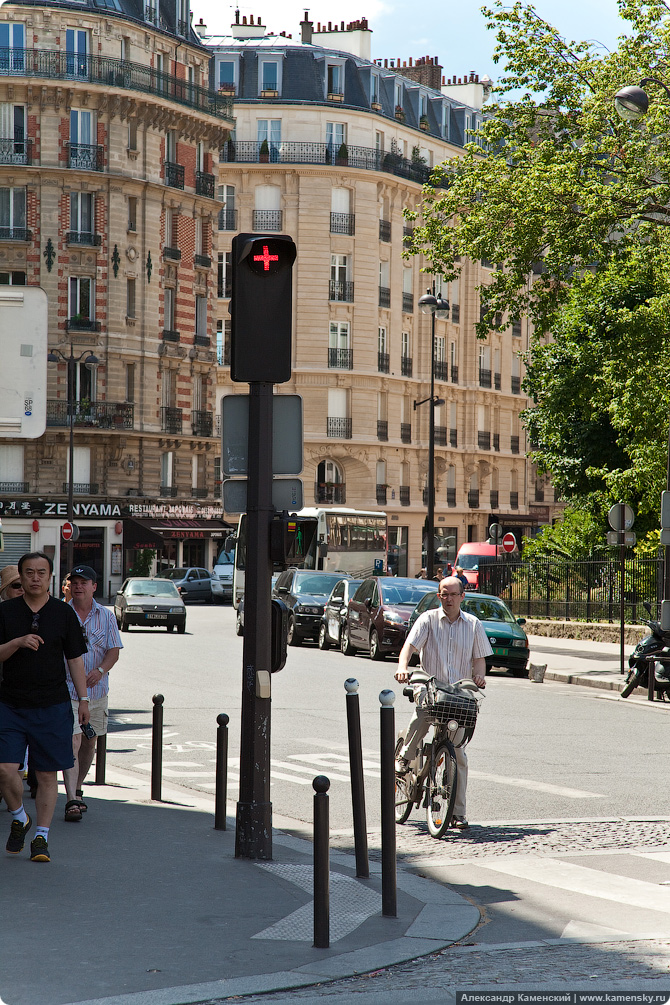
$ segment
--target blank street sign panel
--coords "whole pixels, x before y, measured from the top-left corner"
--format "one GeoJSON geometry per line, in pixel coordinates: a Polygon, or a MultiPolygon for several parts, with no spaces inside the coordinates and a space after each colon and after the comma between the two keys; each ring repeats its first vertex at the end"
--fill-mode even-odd
{"type": "MultiPolygon", "coordinates": [[[[303,466],[303,436],[302,397],[298,395],[273,395],[273,456],[272,475],[299,475],[303,466]]],[[[248,441],[249,395],[227,395],[222,398],[222,473],[228,476],[248,475],[248,441]]]]}

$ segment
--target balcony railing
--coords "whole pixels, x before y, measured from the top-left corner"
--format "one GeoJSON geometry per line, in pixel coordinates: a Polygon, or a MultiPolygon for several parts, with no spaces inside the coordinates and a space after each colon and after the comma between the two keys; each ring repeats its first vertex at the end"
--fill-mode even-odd
{"type": "Polygon", "coordinates": [[[205,487],[191,487],[191,497],[198,499],[205,499],[209,494],[209,490],[205,487]]]}
{"type": "Polygon", "coordinates": [[[223,209],[219,210],[218,219],[218,227],[219,231],[234,231],[238,229],[237,220],[237,209],[223,209]]]}
{"type": "Polygon", "coordinates": [[[328,348],[328,367],[333,368],[349,370],[353,369],[353,349],[328,348]]]}
{"type": "Polygon", "coordinates": [[[496,490],[490,490],[490,509],[494,510],[498,509],[499,503],[499,492],[496,490]]]}
{"type": "MultiPolygon", "coordinates": [[[[85,55],[53,50],[5,48],[0,50],[0,76],[9,76],[41,78],[51,80],[78,80],[110,87],[156,95],[183,105],[232,122],[233,114],[233,99],[229,94],[213,91],[177,78],[170,72],[159,72],[149,66],[95,54],[85,55]]],[[[157,3],[153,10],[158,11],[157,3]]]]}
{"type": "Polygon", "coordinates": [[[94,332],[101,332],[101,323],[89,318],[85,318],[80,316],[74,316],[66,320],[65,325],[67,331],[94,332]]]}
{"type": "Polygon", "coordinates": [[[390,308],[390,288],[379,286],[379,307],[386,308],[390,308]]]}
{"type": "Polygon", "coordinates": [[[33,235],[32,230],[25,228],[13,228],[0,226],[0,241],[8,241],[27,242],[32,240],[33,235]]]}
{"type": "Polygon", "coordinates": [[[422,501],[424,506],[427,506],[429,501],[429,495],[428,488],[424,487],[422,491],[422,501]]]}
{"type": "Polygon", "coordinates": [[[435,379],[446,381],[448,380],[448,365],[446,361],[440,360],[434,360],[433,365],[433,371],[435,379]]]}
{"type": "MultiPolygon", "coordinates": [[[[134,405],[126,403],[77,401],[73,403],[74,426],[96,427],[106,429],[134,429],[134,405]]],[[[65,427],[70,425],[70,412],[66,401],[50,399],[47,403],[47,426],[58,427],[65,427]]]]}
{"type": "Polygon", "coordinates": [[[25,494],[29,492],[29,483],[25,482],[0,482],[0,493],[17,494],[25,494]]]}
{"type": "MultiPolygon", "coordinates": [[[[227,341],[224,346],[217,346],[217,364],[223,366],[231,366],[231,350],[229,341],[227,341]]],[[[217,422],[218,424],[221,416],[217,416],[217,422]]]]}
{"type": "Polygon", "coordinates": [[[449,433],[450,446],[455,449],[458,445],[458,433],[456,428],[450,428],[449,433]]]}
{"type": "Polygon", "coordinates": [[[180,262],[182,256],[181,249],[174,247],[168,246],[164,246],[163,251],[163,255],[164,259],[180,262]]]}
{"type": "Polygon", "coordinates": [[[460,304],[451,304],[451,319],[453,323],[460,323],[460,304]]]}
{"type": "MultiPolygon", "coordinates": [[[[74,495],[95,495],[99,493],[99,483],[83,483],[73,482],[72,489],[74,495]]],[[[65,481],[62,485],[62,492],[67,493],[69,489],[69,483],[65,481]]]]}
{"type": "Polygon", "coordinates": [[[329,282],[329,300],[341,302],[354,302],[354,282],[331,280],[329,282]]]}
{"type": "Polygon", "coordinates": [[[511,390],[513,394],[520,394],[521,386],[521,378],[517,376],[511,376],[511,390]]]}
{"type": "Polygon", "coordinates": [[[68,164],[71,169],[79,169],[93,171],[104,171],[104,150],[103,145],[75,143],[67,142],[66,146],[68,149],[68,164]]]}
{"type": "Polygon", "coordinates": [[[412,237],[414,228],[410,225],[403,225],[403,242],[409,241],[412,237]]]}
{"type": "Polygon", "coordinates": [[[383,441],[388,441],[388,420],[377,420],[377,436],[378,440],[383,441]]]}
{"type": "Polygon", "coordinates": [[[501,373],[494,373],[494,385],[493,385],[495,390],[501,390],[501,373]]]}
{"type": "Polygon", "coordinates": [[[331,212],[330,217],[330,233],[354,236],[355,232],[355,214],[335,213],[331,212]]]}
{"type": "Polygon", "coordinates": [[[166,185],[172,187],[182,190],[184,189],[185,174],[183,165],[176,163],[164,161],[164,176],[166,185]]]}
{"type": "Polygon", "coordinates": [[[384,484],[376,484],[376,501],[378,505],[386,505],[387,501],[387,486],[384,484]]]}
{"type": "Polygon", "coordinates": [[[412,377],[413,363],[412,357],[402,356],[401,359],[401,375],[403,376],[412,377]]]}
{"type": "Polygon", "coordinates": [[[447,505],[451,507],[456,507],[456,491],[455,487],[447,487],[446,492],[447,501],[447,505]]]}
{"type": "Polygon", "coordinates": [[[199,346],[205,348],[209,348],[211,344],[211,340],[209,336],[210,335],[197,333],[194,336],[194,345],[199,346]]]}
{"type": "MultiPolygon", "coordinates": [[[[395,153],[387,153],[378,149],[347,144],[347,167],[366,170],[381,171],[424,185],[428,180],[432,171],[426,165],[416,163],[395,153]]],[[[338,147],[322,142],[310,142],[282,141],[270,144],[268,161],[272,164],[303,164],[336,165],[338,147]]],[[[220,162],[261,163],[261,143],[256,140],[238,141],[234,140],[226,143],[220,151],[220,162]]]]}
{"type": "Polygon", "coordinates": [[[378,372],[385,373],[390,373],[390,357],[389,353],[378,351],[378,372]]]}
{"type": "Polygon", "coordinates": [[[491,379],[492,375],[490,369],[485,369],[480,367],[479,372],[479,384],[481,387],[490,388],[492,384],[492,380],[491,379]]]}
{"type": "Polygon", "coordinates": [[[458,365],[453,365],[452,363],[451,370],[451,382],[454,384],[458,384],[459,380],[459,369],[458,365]]]}
{"type": "Polygon", "coordinates": [[[401,485],[399,488],[399,496],[400,504],[404,506],[410,506],[410,486],[405,486],[401,485]]]}
{"type": "Polygon", "coordinates": [[[440,446],[447,446],[447,432],[446,427],[442,426],[434,426],[434,439],[435,445],[440,446]]]}
{"type": "Polygon", "coordinates": [[[175,330],[169,329],[164,329],[162,333],[162,338],[164,342],[180,342],[180,332],[175,330]]]}
{"type": "Polygon", "coordinates": [[[71,231],[66,233],[66,243],[72,245],[101,246],[102,240],[101,234],[90,232],[83,232],[71,231]]]}
{"type": "Polygon", "coordinates": [[[280,232],[282,228],[283,210],[253,210],[253,230],[257,232],[280,232]]]}
{"type": "MultiPolygon", "coordinates": [[[[0,138],[0,164],[5,165],[30,165],[32,161],[31,151],[32,139],[28,138],[24,139],[0,138]]],[[[2,60],[0,55],[0,73],[2,73],[2,60]]]]}
{"type": "Polygon", "coordinates": [[[512,435],[510,445],[512,454],[520,454],[520,437],[517,435],[512,435]]]}
{"type": "Polygon", "coordinates": [[[406,443],[411,443],[411,423],[401,423],[400,428],[400,432],[401,442],[406,443]]]}
{"type": "Polygon", "coordinates": [[[479,490],[470,489],[468,492],[468,506],[471,508],[479,508],[479,490]]]}
{"type": "Polygon", "coordinates": [[[391,225],[390,221],[384,220],[379,220],[379,240],[388,244],[391,240],[391,225]]]}
{"type": "Polygon", "coordinates": [[[500,449],[500,433],[493,433],[493,450],[499,453],[500,449]]]}
{"type": "Polygon", "coordinates": [[[479,449],[486,450],[491,450],[491,436],[490,432],[482,431],[478,431],[477,438],[478,445],[479,449]]]}
{"type": "Polygon", "coordinates": [[[212,198],[214,198],[215,175],[199,171],[196,171],[195,176],[195,188],[196,194],[212,198]]]}
{"type": "Polygon", "coordinates": [[[159,491],[160,497],[175,498],[177,495],[177,486],[169,486],[161,485],[159,491]]]}
{"type": "Polygon", "coordinates": [[[330,504],[336,504],[343,505],[346,501],[346,486],[344,482],[340,483],[329,482],[317,483],[314,486],[315,503],[319,503],[330,504]]]}
{"type": "Polygon", "coordinates": [[[352,436],[352,419],[350,418],[327,416],[327,436],[330,438],[339,438],[350,439],[352,436]]]}
{"type": "Polygon", "coordinates": [[[191,417],[193,436],[211,437],[213,433],[213,416],[211,411],[201,410],[192,410],[191,417]]]}
{"type": "Polygon", "coordinates": [[[510,507],[514,509],[518,509],[519,503],[518,492],[510,491],[510,507]]]}
{"type": "Polygon", "coordinates": [[[182,434],[182,408],[168,407],[165,406],[161,408],[161,431],[173,434],[182,434]]]}
{"type": "Polygon", "coordinates": [[[545,494],[544,487],[540,486],[535,486],[535,502],[544,502],[545,498],[545,494]]]}
{"type": "Polygon", "coordinates": [[[207,269],[211,267],[211,257],[207,255],[201,254],[194,254],[194,264],[196,267],[203,268],[207,269]]]}
{"type": "Polygon", "coordinates": [[[403,312],[408,313],[413,313],[414,309],[414,295],[410,293],[403,292],[402,297],[402,308],[403,312]]]}
{"type": "Polygon", "coordinates": [[[513,322],[512,327],[512,336],[520,338],[522,333],[521,322],[513,322]]]}

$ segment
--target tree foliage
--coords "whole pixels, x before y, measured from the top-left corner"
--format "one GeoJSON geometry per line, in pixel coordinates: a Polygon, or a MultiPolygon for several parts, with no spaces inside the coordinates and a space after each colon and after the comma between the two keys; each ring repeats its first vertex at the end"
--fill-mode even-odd
{"type": "Polygon", "coordinates": [[[600,521],[592,515],[582,510],[567,508],[564,513],[562,521],[552,526],[543,527],[541,533],[534,538],[524,538],[523,561],[531,561],[535,559],[566,559],[572,561],[589,557],[598,547],[602,547],[604,541],[603,530],[600,521]]]}

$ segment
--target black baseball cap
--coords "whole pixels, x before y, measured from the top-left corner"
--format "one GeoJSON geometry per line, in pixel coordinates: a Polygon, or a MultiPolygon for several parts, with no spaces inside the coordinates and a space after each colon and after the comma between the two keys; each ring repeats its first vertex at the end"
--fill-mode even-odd
{"type": "Polygon", "coordinates": [[[74,569],[69,574],[70,578],[77,576],[97,583],[97,574],[92,567],[85,565],[74,567],[74,569]]]}

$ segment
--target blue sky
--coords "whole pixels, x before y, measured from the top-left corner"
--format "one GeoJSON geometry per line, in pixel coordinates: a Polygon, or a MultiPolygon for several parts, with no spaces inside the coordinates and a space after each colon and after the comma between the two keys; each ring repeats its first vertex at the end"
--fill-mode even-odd
{"type": "MultiPolygon", "coordinates": [[[[491,58],[495,43],[494,34],[486,30],[486,22],[480,11],[481,3],[470,0],[441,5],[433,0],[341,0],[336,4],[331,0],[312,0],[309,10],[312,22],[349,21],[367,17],[372,31],[372,58],[409,59],[424,55],[437,56],[447,76],[458,75],[474,70],[480,74],[487,73],[493,78],[501,74],[491,58]]],[[[562,34],[574,39],[597,39],[609,48],[616,48],[616,40],[626,27],[618,15],[616,0],[539,0],[533,5],[540,15],[559,28],[562,34]]],[[[268,29],[278,32],[284,30],[299,39],[299,24],[305,8],[287,0],[249,0],[239,6],[241,15],[260,15],[268,29]]],[[[226,34],[233,19],[235,7],[222,5],[219,0],[191,0],[194,20],[204,19],[211,34],[226,34]]]]}

